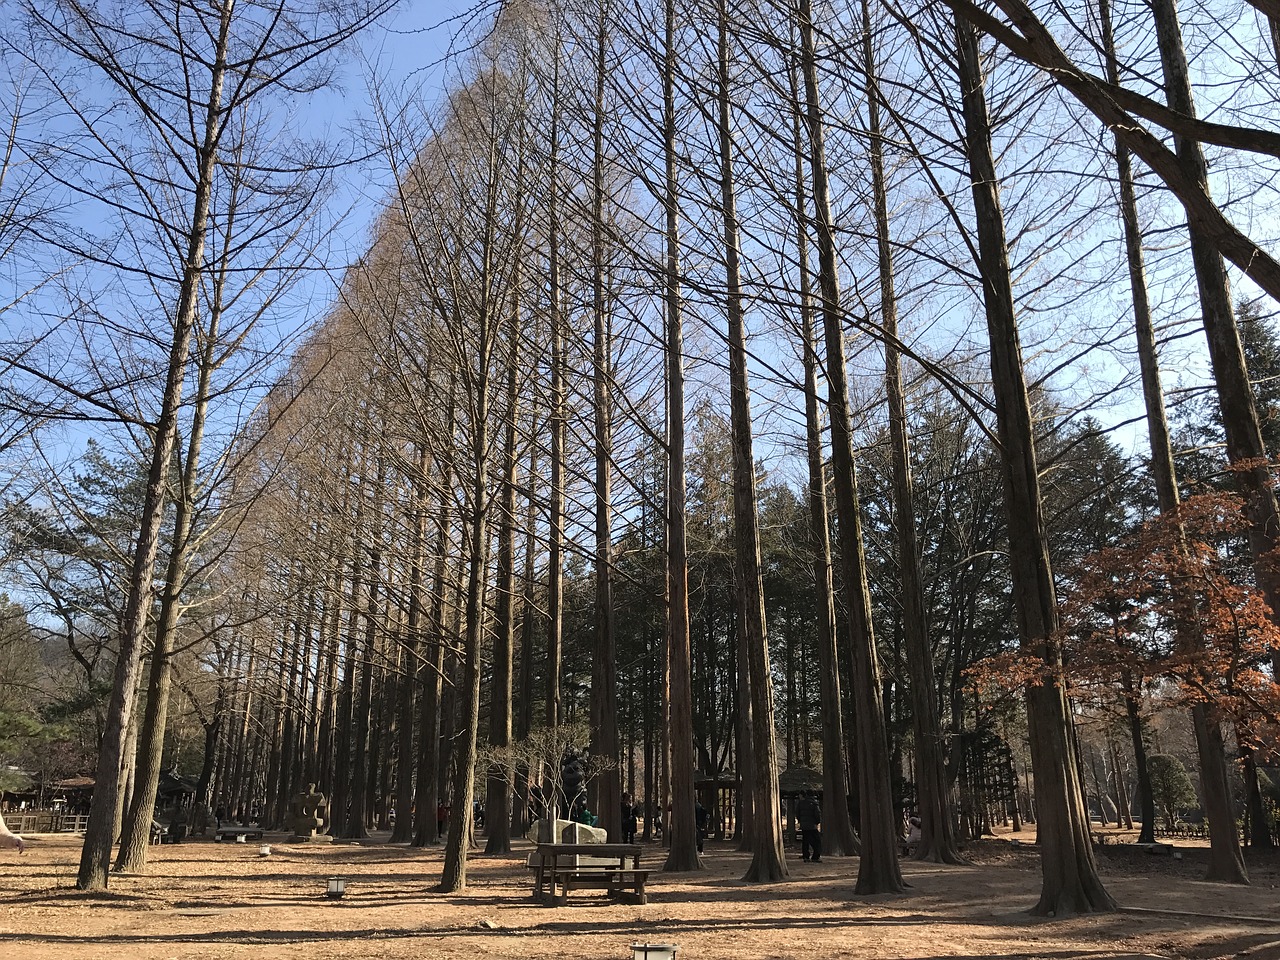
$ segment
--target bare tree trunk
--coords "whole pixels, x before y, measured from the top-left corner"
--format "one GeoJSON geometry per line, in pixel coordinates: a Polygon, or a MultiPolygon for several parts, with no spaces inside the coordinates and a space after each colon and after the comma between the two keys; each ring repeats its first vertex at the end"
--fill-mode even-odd
{"type": "Polygon", "coordinates": [[[754,726],[752,722],[752,707],[747,639],[743,626],[742,603],[740,576],[735,569],[735,601],[738,613],[733,634],[736,646],[735,681],[735,694],[737,701],[737,713],[735,735],[738,749],[737,770],[739,777],[739,811],[738,850],[745,852],[753,851],[755,843],[755,821],[752,784],[755,780],[754,750],[752,740],[754,726]]]}
{"type": "MultiPolygon", "coordinates": [[[[548,263],[549,315],[551,342],[551,408],[549,414],[551,433],[549,512],[549,542],[545,695],[545,726],[555,729],[560,721],[560,676],[562,668],[564,603],[565,477],[565,441],[566,431],[565,336],[560,275],[560,253],[561,229],[559,218],[559,133],[560,111],[557,105],[552,112],[549,137],[548,182],[548,263]]],[[[553,46],[555,55],[553,91],[560,92],[560,50],[558,43],[553,46]]],[[[549,805],[552,798],[548,791],[546,798],[549,805]]]]}
{"type": "Polygon", "coordinates": [[[675,59],[675,0],[665,0],[665,45],[662,72],[665,181],[665,217],[666,263],[665,268],[667,412],[667,525],[666,575],[667,597],[667,649],[670,662],[670,764],[672,815],[667,841],[670,849],[663,870],[675,872],[702,870],[696,842],[693,730],[687,539],[686,534],[685,395],[679,237],[679,199],[676,169],[675,59]]]}
{"type": "Polygon", "coordinates": [[[121,872],[140,872],[145,868],[150,841],[150,831],[161,769],[172,675],[172,654],[179,614],[179,598],[187,575],[191,546],[189,542],[202,446],[219,328],[224,272],[215,285],[213,306],[199,365],[193,418],[184,461],[179,494],[176,498],[172,542],[152,655],[146,708],[139,736],[141,765],[135,772],[135,789],[122,832],[116,867],[121,872]]]}
{"type": "MultiPolygon", "coordinates": [[[[758,513],[740,267],[740,245],[734,182],[727,0],[718,0],[718,127],[720,162],[720,181],[725,244],[733,465],[735,555],[743,593],[741,628],[745,633],[749,671],[754,772],[751,788],[756,819],[752,861],[744,879],[750,882],[772,882],[788,876],[780,830],[777,757],[774,727],[772,678],[766,632],[758,521],[758,513]]],[[[688,733],[673,730],[673,737],[688,733]]]]}
{"type": "Polygon", "coordinates": [[[1134,753],[1141,822],[1140,834],[1137,843],[1153,843],[1155,839],[1154,827],[1156,814],[1154,796],[1147,763],[1147,754],[1144,733],[1144,724],[1140,713],[1139,696],[1130,674],[1126,673],[1123,678],[1129,732],[1134,753]]]}
{"type": "Polygon", "coordinates": [[[860,848],[849,811],[843,709],[840,682],[828,507],[821,436],[822,427],[818,393],[818,365],[813,317],[813,300],[809,267],[808,206],[804,169],[806,152],[803,137],[799,88],[794,63],[789,65],[790,92],[798,107],[792,112],[795,170],[797,225],[797,258],[799,265],[801,331],[803,354],[810,532],[817,603],[816,644],[818,649],[823,756],[823,854],[830,856],[858,855],[860,848]]]}
{"type": "Polygon", "coordinates": [[[915,527],[915,497],[910,462],[906,401],[902,380],[900,347],[880,115],[878,69],[875,59],[869,0],[863,0],[863,57],[867,88],[868,128],[881,294],[881,314],[886,370],[885,380],[889,417],[895,522],[901,579],[902,624],[910,681],[912,718],[915,747],[917,801],[921,835],[915,851],[915,859],[954,864],[964,863],[956,844],[948,795],[942,730],[936,702],[932,649],[929,642],[919,552],[915,527]]]}
{"type": "MultiPolygon", "coordinates": [[[[535,443],[531,448],[528,478],[527,509],[525,524],[525,533],[520,663],[520,693],[516,718],[516,738],[521,741],[529,736],[533,728],[534,678],[534,643],[537,618],[536,587],[536,561],[538,549],[538,500],[535,494],[539,480],[537,448],[535,443]]],[[[521,767],[516,772],[516,782],[510,820],[511,834],[523,835],[529,819],[529,794],[531,785],[536,781],[538,771],[521,767]]]]}
{"type": "Polygon", "coordinates": [[[473,828],[474,777],[480,709],[481,649],[485,611],[484,599],[489,536],[488,525],[486,459],[488,405],[485,386],[480,386],[476,402],[477,420],[472,426],[474,431],[472,468],[476,471],[471,492],[473,514],[470,520],[470,543],[466,594],[465,633],[462,652],[461,715],[463,725],[453,752],[452,804],[441,880],[438,890],[446,894],[465,890],[467,874],[467,852],[473,828]]]}
{"type": "Polygon", "coordinates": [[[1116,805],[1125,829],[1133,830],[1132,805],[1129,793],[1127,792],[1121,766],[1121,757],[1114,737],[1108,734],[1107,743],[1109,759],[1111,764],[1111,788],[1114,794],[1116,805]]]}
{"type": "MultiPolygon", "coordinates": [[[[1161,513],[1175,518],[1181,500],[1163,398],[1155,333],[1147,293],[1141,231],[1129,153],[1117,137],[1115,145],[1122,214],[1136,326],[1136,336],[1152,456],[1151,467],[1161,513]]],[[[1209,822],[1211,849],[1207,878],[1247,884],[1247,875],[1235,829],[1235,819],[1228,781],[1226,754],[1220,730],[1215,731],[1206,704],[1196,704],[1192,710],[1206,813],[1209,822]]],[[[1108,78],[1115,84],[1119,80],[1108,0],[1099,0],[1108,78]]],[[[1203,649],[1203,641],[1194,616],[1176,618],[1175,637],[1178,648],[1185,652],[1203,649]]],[[[1144,795],[1142,825],[1139,842],[1154,842],[1154,802],[1144,795]]],[[[1175,62],[1165,76],[1172,88],[1181,74],[1185,82],[1185,61],[1180,74],[1176,62],[1181,52],[1180,40],[1161,41],[1172,48],[1167,53],[1175,62]]],[[[1177,96],[1170,91],[1170,103],[1180,109],[1191,103],[1188,87],[1177,96]]],[[[1175,520],[1181,551],[1186,553],[1186,535],[1180,521],[1175,520]]],[[[1220,257],[1213,250],[1201,254],[1217,260],[1218,270],[1225,281],[1220,257]]],[[[1136,720],[1135,743],[1141,740],[1140,719],[1136,720]]],[[[1180,601],[1194,609],[1195,598],[1187,596],[1180,601]]],[[[1130,723],[1132,728],[1138,707],[1131,703],[1130,723]]],[[[1235,327],[1227,293],[1227,319],[1235,327]]],[[[1140,764],[1140,780],[1146,777],[1145,757],[1140,764]]],[[[1204,321],[1208,324],[1211,311],[1206,307],[1204,321]]],[[[1176,13],[1166,10],[1173,18],[1176,31],[1176,13]]],[[[1210,264],[1208,274],[1215,275],[1210,264]]]]}
{"type": "Polygon", "coordinates": [[[902,891],[904,887],[897,858],[898,828],[894,811],[878,657],[875,644],[862,538],[850,415],[840,290],[826,166],[824,120],[819,97],[810,0],[800,0],[798,8],[814,209],[818,243],[820,285],[828,383],[834,481],[840,553],[853,659],[852,687],[861,849],[856,893],[863,895],[902,891]]]}
{"type": "MultiPolygon", "coordinates": [[[[510,745],[512,732],[513,652],[515,637],[515,526],[517,463],[517,433],[519,420],[520,304],[519,279],[517,275],[513,303],[506,390],[506,434],[504,440],[502,501],[498,511],[498,543],[495,627],[489,707],[489,742],[492,747],[504,748],[510,745]]],[[[508,853],[511,849],[511,773],[496,767],[488,772],[485,810],[486,854],[508,853]]]]}
{"type": "Polygon", "coordinates": [[[1025,382],[1008,263],[1003,218],[993,157],[976,32],[971,24],[957,16],[955,26],[964,115],[991,352],[991,364],[1006,502],[1012,587],[1022,650],[1044,664],[1045,676],[1027,686],[1027,710],[1036,794],[1037,837],[1041,850],[1043,886],[1035,914],[1060,916],[1115,909],[1115,904],[1098,877],[1071,739],[1071,721],[1063,684],[1058,612],[1042,512],[1029,397],[1025,382]]]}
{"type": "Polygon", "coordinates": [[[427,527],[426,492],[427,472],[430,462],[427,446],[419,442],[416,470],[411,487],[411,504],[412,536],[410,547],[409,579],[407,584],[408,598],[404,640],[405,652],[399,689],[395,800],[396,820],[389,843],[411,843],[414,836],[414,775],[415,769],[414,732],[417,727],[415,712],[419,690],[427,680],[427,669],[422,662],[425,652],[422,636],[427,527]]]}
{"type": "Polygon", "coordinates": [[[595,98],[592,125],[593,156],[591,221],[592,288],[594,327],[593,360],[595,459],[595,635],[590,706],[593,755],[613,763],[589,784],[600,823],[613,842],[621,840],[621,799],[617,713],[616,642],[613,585],[612,526],[613,511],[611,478],[613,449],[612,398],[611,393],[612,325],[606,280],[604,152],[605,86],[607,69],[608,3],[601,0],[595,47],[595,98]]]}
{"type": "Polygon", "coordinates": [[[158,419],[126,601],[124,623],[104,732],[96,766],[97,776],[76,883],[79,890],[100,890],[107,886],[120,795],[122,762],[141,668],[140,662],[153,590],[153,573],[158,553],[170,465],[177,434],[177,421],[190,342],[195,324],[207,222],[222,121],[223,80],[226,74],[232,7],[228,2],[222,9],[210,73],[209,95],[203,120],[203,138],[197,156],[197,171],[180,288],[168,360],[164,393],[158,419]]]}
{"type": "MultiPolygon", "coordinates": [[[[352,649],[361,661],[359,692],[351,720],[351,734],[354,738],[350,779],[348,788],[349,810],[344,827],[339,834],[346,839],[363,839],[368,837],[367,824],[368,795],[367,784],[370,767],[370,739],[375,730],[371,720],[373,676],[376,656],[377,618],[379,606],[381,567],[381,551],[376,545],[370,551],[367,567],[364,638],[361,645],[352,649]]],[[[375,492],[375,516],[382,514],[381,496],[375,492]]],[[[382,489],[384,473],[380,462],[376,489],[382,489]]],[[[374,544],[380,543],[380,535],[375,533],[369,540],[374,544]]]]}
{"type": "MultiPolygon", "coordinates": [[[[441,725],[440,704],[442,697],[446,640],[444,621],[445,598],[448,591],[449,563],[452,542],[451,531],[452,518],[447,493],[439,508],[438,529],[433,576],[433,593],[429,622],[431,638],[427,645],[429,659],[424,668],[425,679],[420,699],[419,744],[417,783],[415,794],[416,821],[413,845],[419,847],[436,843],[440,837],[436,811],[440,800],[438,784],[441,751],[440,732],[441,725]]],[[[447,491],[451,480],[451,471],[445,468],[443,485],[447,491]]]]}
{"type": "MultiPolygon", "coordinates": [[[[1280,615],[1280,573],[1272,555],[1280,544],[1280,519],[1267,450],[1261,434],[1259,419],[1231,300],[1230,283],[1220,252],[1189,218],[1191,255],[1198,285],[1209,354],[1221,412],[1227,450],[1250,524],[1248,537],[1256,581],[1277,620],[1280,615]]],[[[1169,106],[1184,116],[1195,117],[1196,113],[1175,0],[1153,0],[1151,6],[1169,106]]],[[[1174,137],[1178,159],[1208,197],[1209,191],[1207,168],[1199,142],[1189,138],[1174,137]]],[[[1280,679],[1280,647],[1272,648],[1272,675],[1280,679]]]]}

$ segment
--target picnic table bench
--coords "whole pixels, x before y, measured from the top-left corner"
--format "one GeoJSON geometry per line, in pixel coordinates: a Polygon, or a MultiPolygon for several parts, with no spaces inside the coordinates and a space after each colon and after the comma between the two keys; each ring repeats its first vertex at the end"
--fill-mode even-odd
{"type": "Polygon", "coordinates": [[[640,845],[600,843],[585,844],[541,843],[530,859],[535,868],[534,897],[560,906],[567,902],[569,892],[574,889],[604,889],[612,897],[625,897],[641,904],[647,903],[645,885],[649,871],[639,868],[641,849],[640,845]]]}
{"type": "Polygon", "coordinates": [[[261,826],[224,825],[216,828],[214,838],[215,842],[221,842],[226,839],[233,839],[243,836],[247,840],[261,840],[263,836],[263,830],[261,826]]]}

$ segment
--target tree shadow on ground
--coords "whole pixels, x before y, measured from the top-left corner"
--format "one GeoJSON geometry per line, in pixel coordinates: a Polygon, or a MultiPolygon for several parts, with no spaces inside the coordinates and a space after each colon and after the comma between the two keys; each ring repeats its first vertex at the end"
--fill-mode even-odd
{"type": "MultiPolygon", "coordinates": [[[[742,931],[886,927],[907,927],[925,924],[974,924],[974,919],[929,917],[923,914],[887,917],[849,916],[753,917],[679,919],[675,918],[621,920],[589,919],[593,906],[617,906],[608,900],[584,900],[577,906],[561,908],[576,914],[525,925],[508,926],[488,920],[464,927],[424,927],[393,929],[367,927],[333,931],[243,928],[170,933],[154,935],[131,933],[88,935],[59,933],[0,935],[0,942],[28,941],[69,947],[86,944],[105,946],[139,943],[198,943],[231,945],[302,944],[364,940],[395,941],[449,937],[522,937],[531,935],[574,936],[601,934],[647,938],[742,931]]],[[[1113,957],[1124,954],[1110,948],[1040,948],[1034,953],[1016,953],[1002,956],[983,954],[981,960],[1012,960],[1027,957],[1062,958],[1113,957]]],[[[1243,949],[1275,937],[1271,934],[1231,936],[1231,942],[1243,949]]],[[[334,906],[339,909],[363,909],[369,905],[356,902],[334,906]]],[[[994,926],[1005,926],[1006,917],[991,917],[994,926]]],[[[495,907],[506,902],[494,899],[495,907]]]]}

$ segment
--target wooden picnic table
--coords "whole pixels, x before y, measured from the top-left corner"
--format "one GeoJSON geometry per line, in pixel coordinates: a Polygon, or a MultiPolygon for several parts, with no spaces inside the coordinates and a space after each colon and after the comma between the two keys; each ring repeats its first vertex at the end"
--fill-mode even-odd
{"type": "Polygon", "coordinates": [[[559,843],[539,843],[535,852],[536,870],[534,884],[534,896],[547,902],[566,903],[570,889],[579,888],[595,888],[607,890],[611,896],[619,896],[626,892],[631,892],[640,904],[646,903],[645,883],[649,871],[639,869],[642,846],[634,844],[597,843],[583,844],[559,843]]]}
{"type": "Polygon", "coordinates": [[[216,828],[214,838],[215,842],[222,842],[227,839],[235,839],[242,836],[249,840],[262,840],[264,832],[262,826],[251,826],[226,824],[216,828]]]}

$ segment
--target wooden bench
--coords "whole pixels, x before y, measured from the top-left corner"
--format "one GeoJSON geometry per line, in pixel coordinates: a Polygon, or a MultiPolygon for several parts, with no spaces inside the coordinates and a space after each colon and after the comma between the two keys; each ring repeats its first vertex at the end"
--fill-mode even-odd
{"type": "Polygon", "coordinates": [[[558,884],[560,892],[552,895],[559,906],[567,902],[569,892],[574,889],[604,889],[613,897],[633,899],[637,903],[643,905],[647,903],[645,886],[649,871],[630,868],[620,868],[615,864],[606,866],[588,865],[555,871],[552,882],[553,891],[558,884]]]}
{"type": "Polygon", "coordinates": [[[238,837],[243,837],[247,840],[260,840],[264,837],[262,827],[246,826],[223,826],[216,828],[214,838],[215,842],[221,842],[226,839],[234,839],[238,837]]]}
{"type": "Polygon", "coordinates": [[[641,846],[631,844],[569,844],[541,843],[530,860],[530,865],[536,865],[533,896],[551,904],[564,905],[571,890],[587,888],[604,889],[613,897],[628,897],[642,904],[647,902],[645,887],[649,871],[640,869],[641,846]]]}

